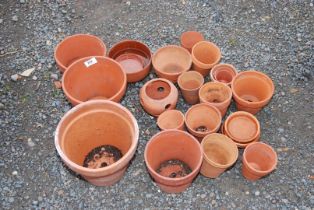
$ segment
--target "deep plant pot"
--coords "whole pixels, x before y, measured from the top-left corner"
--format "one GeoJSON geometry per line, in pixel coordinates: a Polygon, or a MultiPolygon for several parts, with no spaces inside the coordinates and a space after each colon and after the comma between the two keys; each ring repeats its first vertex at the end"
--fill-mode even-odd
{"type": "Polygon", "coordinates": [[[217,133],[213,133],[204,137],[201,143],[204,152],[204,156],[203,161],[201,168],[201,174],[207,177],[212,178],[216,178],[235,163],[238,157],[238,150],[237,146],[231,139],[226,136],[222,134],[217,133]]]}
{"type": "Polygon", "coordinates": [[[147,144],[145,150],[144,156],[146,165],[148,170],[150,174],[162,191],[169,193],[178,193],[183,191],[189,186],[190,186],[194,178],[198,175],[202,162],[202,149],[199,143],[193,136],[186,132],[178,130],[168,130],[155,134],[150,140],[147,144]],[[182,161],[188,165],[191,169],[190,173],[183,177],[173,178],[163,176],[156,171],[162,162],[172,159],[176,159],[182,161]]]}
{"type": "Polygon", "coordinates": [[[204,77],[208,75],[211,68],[219,62],[221,58],[221,52],[218,46],[211,42],[206,41],[203,41],[199,42],[193,46],[191,55],[192,57],[193,65],[192,69],[193,69],[201,73],[204,77]]]}
{"type": "Polygon", "coordinates": [[[180,74],[189,70],[192,64],[192,59],[190,54],[187,50],[182,47],[174,45],[168,45],[166,46],[158,49],[154,54],[152,58],[152,63],[156,73],[158,77],[167,79],[173,82],[177,82],[177,80],[180,74]]]}
{"type": "Polygon", "coordinates": [[[178,98],[178,91],[176,87],[175,87],[173,83],[166,79],[160,78],[156,78],[158,79],[153,79],[145,83],[143,87],[141,88],[140,93],[140,102],[145,111],[151,115],[156,116],[158,116],[163,112],[167,110],[173,109],[177,106],[176,105],[178,98]]]}
{"type": "Polygon", "coordinates": [[[129,110],[117,103],[106,100],[95,100],[91,101],[85,102],[73,108],[64,115],[58,125],[55,134],[55,145],[58,153],[63,161],[70,169],[79,174],[92,184],[99,186],[106,186],[111,185],[119,181],[123,175],[136,150],[139,133],[138,125],[136,120],[129,110]],[[119,149],[123,155],[121,159],[112,164],[105,167],[94,169],[83,167],[84,160],[89,152],[95,148],[102,145],[112,145],[119,149]]]}
{"type": "Polygon", "coordinates": [[[109,53],[109,57],[114,59],[120,63],[126,73],[128,82],[136,82],[141,80],[145,78],[148,74],[151,68],[151,56],[152,58],[151,52],[148,46],[143,43],[139,41],[133,40],[125,40],[116,44],[110,49],[109,53]]]}
{"type": "Polygon", "coordinates": [[[205,103],[207,103],[212,105],[219,109],[220,112],[223,118],[231,102],[232,96],[232,92],[231,88],[227,85],[223,83],[217,82],[210,82],[206,83],[200,88],[199,93],[200,102],[205,103]]]}
{"type": "Polygon", "coordinates": [[[78,60],[70,66],[67,70],[63,75],[62,82],[63,91],[68,99],[74,106],[85,101],[96,99],[105,99],[117,102],[121,100],[125,93],[127,85],[126,75],[119,63],[112,59],[107,57],[89,57],[78,60]]]}
{"type": "Polygon", "coordinates": [[[233,79],[237,74],[237,71],[233,65],[229,64],[217,64],[211,69],[210,73],[210,77],[212,81],[225,83],[226,84],[230,86],[233,79]]]}
{"type": "Polygon", "coordinates": [[[204,83],[204,78],[199,72],[195,71],[189,71],[181,74],[178,78],[178,85],[181,91],[182,95],[184,99],[187,103],[192,105],[198,103],[199,101],[199,97],[198,93],[200,88],[204,83]]]}
{"type": "Polygon", "coordinates": [[[264,106],[268,104],[272,97],[274,93],[274,85],[271,79],[265,74],[257,71],[252,70],[248,71],[241,72],[233,79],[231,87],[232,87],[233,97],[236,102],[237,109],[241,111],[246,111],[255,114],[261,110],[264,106]]]}
{"type": "Polygon", "coordinates": [[[192,47],[197,43],[204,40],[204,36],[199,32],[195,31],[187,31],[183,33],[182,33],[180,38],[181,46],[188,50],[190,52],[192,51],[192,47]]]}
{"type": "Polygon", "coordinates": [[[106,47],[102,40],[95,36],[86,34],[77,34],[75,35],[69,36],[59,43],[55,49],[54,54],[55,59],[58,67],[59,67],[60,71],[63,72],[73,63],[77,60],[81,59],[82,58],[93,56],[106,56],[106,47]]]}
{"type": "Polygon", "coordinates": [[[264,143],[260,142],[256,142],[248,145],[245,149],[243,155],[242,164],[243,162],[242,169],[242,173],[245,178],[252,181],[255,181],[269,174],[274,170],[275,170],[278,160],[277,159],[277,155],[273,148],[270,146],[264,143]]]}
{"type": "Polygon", "coordinates": [[[176,129],[180,130],[184,130],[184,116],[182,112],[178,110],[165,110],[157,119],[157,123],[158,127],[162,130],[176,129]]]}

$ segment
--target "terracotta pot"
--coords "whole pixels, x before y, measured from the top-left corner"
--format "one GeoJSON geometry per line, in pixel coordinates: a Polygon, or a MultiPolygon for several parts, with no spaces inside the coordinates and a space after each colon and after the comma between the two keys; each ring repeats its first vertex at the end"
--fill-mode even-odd
{"type": "Polygon", "coordinates": [[[184,130],[184,116],[182,112],[178,110],[166,110],[158,117],[157,122],[158,127],[162,130],[176,129],[180,130],[184,130]]]}
{"type": "Polygon", "coordinates": [[[111,185],[119,181],[123,175],[136,150],[139,133],[138,125],[133,115],[124,107],[117,103],[106,100],[94,100],[92,101],[85,102],[73,108],[64,115],[58,125],[55,134],[55,146],[62,160],[70,169],[84,177],[89,182],[98,186],[104,186],[111,185]],[[83,167],[83,161],[88,153],[95,148],[102,145],[112,145],[119,149],[123,155],[118,161],[106,167],[94,169],[83,167]]]}
{"type": "Polygon", "coordinates": [[[192,54],[193,68],[193,69],[201,73],[204,77],[207,76],[211,68],[219,62],[221,58],[221,52],[219,48],[214,43],[206,41],[202,41],[200,42],[199,42],[193,46],[191,56],[192,54]]]}
{"type": "Polygon", "coordinates": [[[165,78],[173,82],[176,82],[180,74],[189,70],[192,64],[192,61],[190,53],[185,49],[179,46],[173,45],[168,45],[166,46],[158,49],[155,53],[152,58],[152,63],[156,73],[160,78],[165,78]]]}
{"type": "Polygon", "coordinates": [[[225,83],[226,84],[230,86],[233,79],[237,74],[237,71],[233,65],[227,64],[217,64],[211,69],[210,73],[210,77],[212,81],[225,83]]]}
{"type": "Polygon", "coordinates": [[[223,118],[231,102],[232,96],[232,91],[230,87],[222,83],[218,82],[210,82],[206,83],[200,88],[199,93],[200,102],[207,103],[212,105],[219,109],[220,112],[223,118]]]}
{"type": "Polygon", "coordinates": [[[235,163],[238,157],[238,150],[237,146],[231,139],[224,135],[216,133],[212,133],[204,137],[203,141],[201,143],[204,152],[204,156],[203,161],[201,168],[201,174],[207,177],[212,178],[216,178],[235,163]]]}
{"type": "Polygon", "coordinates": [[[199,32],[195,31],[187,31],[183,33],[182,33],[180,38],[181,44],[181,46],[188,50],[190,53],[191,51],[193,46],[197,43],[204,40],[204,36],[199,32]]]}
{"type": "Polygon", "coordinates": [[[64,74],[62,80],[62,84],[63,90],[66,96],[70,102],[74,105],[93,99],[97,99],[101,98],[106,99],[117,102],[119,102],[125,94],[127,83],[126,75],[122,68],[120,64],[114,60],[110,58],[97,56],[98,57],[89,57],[83,58],[77,61],[70,66],[64,74]]]}
{"type": "Polygon", "coordinates": [[[232,86],[233,97],[236,102],[237,110],[246,111],[255,114],[261,110],[264,106],[268,104],[271,99],[274,92],[274,85],[271,79],[267,75],[257,71],[252,70],[248,71],[241,72],[233,79],[231,88],[232,86]]]}
{"type": "Polygon", "coordinates": [[[78,60],[85,57],[94,56],[106,56],[106,47],[102,40],[95,36],[86,34],[77,34],[75,35],[69,36],[59,43],[55,49],[54,54],[55,59],[58,66],[61,72],[63,72],[73,63],[77,60],[78,60]]]}
{"type": "Polygon", "coordinates": [[[204,79],[202,75],[198,72],[194,71],[189,71],[181,74],[178,79],[178,86],[180,87],[182,95],[185,101],[189,104],[195,104],[199,102],[199,98],[198,93],[200,88],[204,83],[204,79]]]}
{"type": "Polygon", "coordinates": [[[188,130],[191,134],[199,138],[199,140],[208,134],[217,132],[219,130],[221,122],[221,114],[217,108],[209,104],[203,103],[199,104],[196,104],[189,108],[185,115],[185,123],[188,130]]]}
{"type": "Polygon", "coordinates": [[[267,175],[272,172],[276,168],[277,162],[277,155],[273,148],[270,146],[264,143],[260,142],[256,142],[248,145],[245,149],[243,155],[242,164],[243,162],[242,169],[242,173],[245,178],[249,180],[254,181],[259,179],[267,175]]]}
{"type": "Polygon", "coordinates": [[[169,193],[178,193],[183,191],[189,186],[190,186],[193,180],[198,174],[201,166],[202,160],[202,149],[198,141],[191,135],[186,132],[178,130],[167,130],[156,134],[150,140],[147,144],[145,150],[144,156],[146,165],[150,174],[155,181],[162,190],[169,193]],[[173,160],[171,159],[176,159],[182,161],[187,164],[190,168],[192,172],[183,177],[172,178],[160,175],[157,170],[161,163],[168,160],[173,160]]]}
{"type": "Polygon", "coordinates": [[[141,88],[140,93],[140,102],[146,112],[154,116],[158,116],[163,112],[170,109],[175,109],[178,98],[178,91],[174,84],[168,80],[160,78],[156,78],[158,79],[153,79],[145,83],[143,87],[141,88]]]}
{"type": "Polygon", "coordinates": [[[109,57],[114,59],[122,65],[123,69],[126,73],[128,82],[136,82],[141,80],[145,78],[148,74],[151,68],[151,52],[148,46],[143,43],[139,41],[133,40],[125,40],[116,44],[110,49],[109,53],[109,57]]]}

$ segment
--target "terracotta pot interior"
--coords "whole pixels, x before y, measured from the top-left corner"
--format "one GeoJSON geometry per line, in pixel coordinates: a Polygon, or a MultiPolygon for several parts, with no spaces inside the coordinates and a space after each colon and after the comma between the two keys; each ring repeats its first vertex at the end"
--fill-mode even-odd
{"type": "Polygon", "coordinates": [[[198,32],[194,31],[189,31],[182,33],[181,38],[181,42],[184,47],[188,48],[192,48],[197,42],[205,40],[204,39],[204,38],[202,34],[198,32]]]}
{"type": "Polygon", "coordinates": [[[220,56],[220,52],[218,48],[215,46],[211,44],[205,43],[198,43],[198,44],[194,46],[193,53],[195,58],[202,63],[207,64],[213,64],[219,60],[220,56]]]}
{"type": "Polygon", "coordinates": [[[171,159],[173,160],[168,160],[164,162],[163,161],[157,169],[156,172],[165,177],[174,178],[178,178],[183,177],[191,173],[192,171],[190,167],[185,163],[182,161],[175,159],[171,159]]]}
{"type": "Polygon", "coordinates": [[[231,83],[231,82],[233,78],[236,74],[231,68],[229,69],[228,67],[222,66],[221,67],[217,67],[213,73],[213,75],[214,79],[220,82],[227,83],[231,83]]]}
{"type": "Polygon", "coordinates": [[[170,85],[166,82],[161,80],[156,80],[151,82],[146,86],[145,91],[148,97],[149,97],[156,100],[160,100],[166,98],[170,93],[171,89],[170,85]]]}
{"type": "Polygon", "coordinates": [[[192,90],[200,88],[201,85],[203,84],[204,80],[202,76],[202,75],[195,74],[191,72],[186,72],[179,77],[179,81],[178,82],[181,88],[188,90],[192,90]]]}
{"type": "Polygon", "coordinates": [[[184,122],[184,118],[183,114],[179,111],[175,110],[170,110],[163,112],[158,118],[157,122],[160,128],[165,129],[173,129],[177,128],[183,124],[184,122]]]}
{"type": "Polygon", "coordinates": [[[200,90],[200,95],[202,99],[208,102],[213,103],[221,103],[227,100],[231,97],[232,93],[230,89],[226,85],[215,83],[206,83],[200,90]]]}

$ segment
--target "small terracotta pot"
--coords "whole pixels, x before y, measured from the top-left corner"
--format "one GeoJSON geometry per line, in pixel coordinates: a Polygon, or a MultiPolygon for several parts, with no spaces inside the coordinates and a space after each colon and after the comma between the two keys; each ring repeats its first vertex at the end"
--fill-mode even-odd
{"type": "Polygon", "coordinates": [[[153,79],[145,83],[143,87],[141,88],[140,93],[140,102],[146,112],[154,116],[158,116],[163,112],[170,109],[175,109],[178,98],[178,91],[174,84],[168,80],[167,79],[157,78],[158,79],[153,79]]]}
{"type": "Polygon", "coordinates": [[[245,178],[249,180],[254,181],[259,179],[267,175],[272,172],[276,168],[277,162],[277,155],[273,148],[270,146],[264,143],[260,142],[256,142],[248,145],[245,149],[243,155],[242,164],[243,162],[242,169],[242,173],[245,178]]]}
{"type": "Polygon", "coordinates": [[[271,79],[267,75],[257,71],[252,70],[248,71],[241,72],[233,79],[231,88],[232,86],[233,97],[236,102],[237,109],[241,111],[246,111],[255,114],[261,110],[264,106],[268,104],[272,97],[274,93],[274,85],[271,79]]]}
{"type": "Polygon", "coordinates": [[[237,74],[237,71],[233,65],[229,64],[217,64],[211,69],[210,73],[210,77],[212,81],[225,83],[226,84],[230,86],[233,79],[237,74]]]}
{"type": "Polygon", "coordinates": [[[220,127],[221,123],[221,114],[217,108],[209,104],[203,103],[199,104],[196,104],[189,108],[185,115],[185,123],[188,130],[192,135],[196,136],[200,140],[205,136],[211,133],[214,133],[218,131],[220,127]]]}
{"type": "Polygon", "coordinates": [[[55,134],[55,146],[62,160],[70,169],[84,177],[89,182],[98,186],[106,186],[111,185],[119,181],[123,175],[127,167],[129,162],[135,153],[138,141],[139,131],[136,120],[129,110],[117,103],[106,100],[94,100],[92,101],[85,102],[73,108],[64,115],[58,125],[55,134]],[[119,149],[123,155],[118,161],[106,167],[95,169],[88,168],[82,166],[85,158],[88,153],[95,148],[102,145],[112,145],[119,149]]]}
{"type": "Polygon", "coordinates": [[[195,71],[189,71],[181,74],[178,78],[178,86],[180,87],[181,91],[183,97],[187,103],[192,105],[198,103],[199,101],[199,97],[198,93],[200,88],[204,83],[204,79],[202,75],[199,72],[195,71]]]}
{"type": "Polygon", "coordinates": [[[176,82],[180,74],[189,70],[192,64],[192,59],[190,54],[187,50],[182,47],[174,45],[168,45],[166,46],[158,49],[155,53],[152,58],[152,63],[156,73],[160,78],[165,78],[173,82],[176,82]]]}
{"type": "Polygon", "coordinates": [[[199,93],[200,102],[207,103],[212,105],[219,109],[220,112],[223,118],[231,102],[232,96],[232,91],[230,87],[222,83],[218,82],[210,82],[206,83],[200,88],[199,93]]]}
{"type": "Polygon", "coordinates": [[[114,60],[110,58],[97,56],[98,57],[88,57],[78,60],[70,66],[64,74],[62,80],[62,84],[63,90],[65,94],[68,99],[74,106],[85,101],[93,99],[101,99],[99,98],[107,99],[112,101],[119,102],[125,94],[127,83],[126,75],[122,68],[120,64],[114,60]]]}
{"type": "Polygon", "coordinates": [[[198,175],[202,162],[202,155],[203,151],[198,141],[191,135],[186,132],[178,130],[167,130],[156,134],[150,140],[147,144],[145,150],[144,156],[146,165],[150,174],[155,181],[162,190],[169,193],[178,193],[183,191],[189,186],[190,186],[194,178],[198,175]],[[156,171],[162,162],[173,159],[180,160],[187,164],[191,169],[191,173],[190,173],[183,177],[176,178],[172,178],[161,175],[156,171]]]}
{"type": "Polygon", "coordinates": [[[180,130],[184,130],[184,116],[182,112],[178,110],[166,110],[158,117],[157,122],[158,127],[162,130],[176,129],[180,130]]]}
{"type": "Polygon", "coordinates": [[[106,47],[102,40],[95,36],[86,34],[77,34],[75,35],[69,36],[59,43],[55,49],[54,54],[55,59],[58,66],[61,72],[63,72],[73,63],[77,60],[78,60],[85,57],[94,56],[106,56],[106,47]]]}
{"type": "Polygon", "coordinates": [[[216,133],[212,133],[204,137],[201,143],[204,153],[204,157],[200,172],[203,175],[210,178],[216,178],[235,163],[238,157],[238,149],[236,144],[230,139],[226,135],[216,133]]]}
{"type": "Polygon", "coordinates": [[[199,42],[193,46],[191,56],[192,54],[193,68],[193,69],[201,73],[204,77],[208,75],[211,68],[219,62],[221,58],[221,52],[218,46],[211,42],[206,41],[202,41],[200,42],[199,42]]]}
{"type": "Polygon", "coordinates": [[[204,36],[199,32],[195,31],[187,31],[183,33],[182,33],[180,38],[181,44],[181,46],[188,50],[190,52],[192,51],[192,47],[197,43],[204,40],[204,36]]]}
{"type": "Polygon", "coordinates": [[[120,63],[126,73],[128,82],[136,82],[141,80],[145,78],[148,74],[150,70],[151,66],[151,52],[148,46],[143,43],[139,41],[133,40],[125,40],[116,44],[110,49],[109,53],[109,57],[114,59],[120,63]]]}

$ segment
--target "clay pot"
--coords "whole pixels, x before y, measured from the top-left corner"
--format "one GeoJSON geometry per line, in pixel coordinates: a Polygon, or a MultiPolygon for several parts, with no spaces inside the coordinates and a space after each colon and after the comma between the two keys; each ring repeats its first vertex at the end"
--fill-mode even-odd
{"type": "Polygon", "coordinates": [[[110,49],[109,53],[109,57],[114,59],[120,63],[126,73],[128,82],[136,82],[141,80],[145,78],[148,74],[150,70],[151,66],[151,52],[147,45],[139,41],[133,40],[125,40],[116,44],[110,49]]]}
{"type": "Polygon", "coordinates": [[[168,45],[166,46],[158,49],[155,53],[152,58],[152,63],[156,73],[160,78],[165,78],[173,82],[176,82],[180,74],[189,70],[192,64],[192,59],[190,53],[185,49],[179,46],[173,45],[168,45]]]}
{"type": "Polygon", "coordinates": [[[245,149],[243,155],[242,164],[243,162],[242,169],[242,173],[245,178],[249,180],[254,181],[259,179],[267,175],[272,172],[276,168],[277,162],[277,155],[273,148],[270,146],[264,143],[260,142],[256,142],[248,145],[245,149]]]}
{"type": "Polygon", "coordinates": [[[181,44],[181,46],[188,50],[190,52],[192,51],[192,47],[197,43],[204,40],[204,36],[199,32],[195,31],[187,31],[183,33],[182,33],[180,38],[181,44]]]}
{"type": "Polygon", "coordinates": [[[221,58],[221,52],[219,48],[214,43],[206,41],[203,41],[199,42],[193,46],[191,56],[192,56],[193,66],[192,68],[197,71],[201,73],[204,77],[208,75],[211,68],[219,62],[221,58]]]}
{"type": "Polygon", "coordinates": [[[117,103],[106,100],[95,100],[91,101],[85,102],[73,108],[64,115],[58,125],[55,134],[55,145],[58,153],[63,161],[70,169],[79,174],[92,184],[99,186],[106,186],[111,185],[119,181],[127,168],[129,162],[132,158],[136,150],[139,134],[138,124],[136,120],[129,110],[117,103]],[[121,159],[112,164],[102,168],[93,169],[85,167],[83,167],[83,161],[88,153],[95,148],[102,145],[112,145],[119,149],[123,155],[121,159]]]}
{"type": "Polygon", "coordinates": [[[185,123],[188,130],[192,135],[196,136],[200,140],[205,136],[211,133],[214,133],[218,131],[220,127],[221,121],[221,114],[217,108],[209,104],[203,103],[199,104],[196,104],[189,108],[185,115],[185,123]]]}
{"type": "Polygon", "coordinates": [[[189,186],[190,186],[194,178],[198,175],[202,162],[202,149],[198,141],[191,135],[186,132],[178,130],[168,130],[155,134],[150,140],[147,144],[145,150],[144,156],[146,165],[150,174],[160,188],[164,191],[168,193],[178,193],[183,191],[189,186]],[[182,161],[190,167],[191,172],[184,177],[172,178],[160,175],[157,171],[158,167],[165,161],[174,159],[182,161]]]}
{"type": "Polygon", "coordinates": [[[207,103],[212,105],[219,109],[220,112],[223,118],[231,102],[232,96],[232,92],[231,88],[223,83],[217,82],[210,82],[206,83],[200,88],[199,93],[200,102],[207,103]]]}
{"type": "Polygon", "coordinates": [[[207,177],[212,178],[216,178],[235,163],[238,157],[238,149],[235,143],[231,139],[226,136],[222,134],[217,133],[213,133],[204,137],[201,143],[204,152],[204,156],[203,161],[201,168],[201,174],[207,177]]]}
{"type": "Polygon", "coordinates": [[[199,97],[198,93],[200,88],[204,83],[204,79],[202,75],[198,72],[194,71],[189,71],[181,74],[178,78],[178,86],[180,87],[182,95],[185,100],[188,104],[195,104],[199,102],[199,97]]]}
{"type": "Polygon", "coordinates": [[[95,36],[86,34],[77,34],[75,35],[69,36],[59,43],[55,49],[54,54],[55,59],[58,66],[61,72],[63,72],[73,63],[77,60],[78,60],[85,57],[94,56],[106,56],[106,47],[102,40],[95,36]]]}
{"type": "Polygon", "coordinates": [[[184,116],[182,112],[178,110],[166,110],[158,117],[157,122],[158,127],[162,130],[176,129],[180,130],[184,130],[184,116]]]}
{"type": "Polygon", "coordinates": [[[178,91],[174,84],[168,80],[160,78],[156,78],[158,79],[153,79],[145,83],[143,87],[141,88],[140,93],[140,102],[146,112],[154,116],[158,116],[163,112],[170,109],[175,109],[178,98],[178,91]]]}
{"type": "Polygon", "coordinates": [[[227,64],[217,64],[211,69],[210,73],[210,77],[212,81],[225,83],[226,84],[230,86],[233,79],[237,74],[237,71],[233,65],[227,64]]]}
{"type": "Polygon", "coordinates": [[[126,75],[122,68],[120,64],[114,60],[110,58],[97,56],[98,57],[88,57],[78,60],[70,66],[64,74],[62,80],[62,84],[63,90],[66,96],[70,102],[74,105],[93,99],[100,99],[100,98],[109,100],[119,102],[125,94],[127,83],[126,75]]]}
{"type": "Polygon", "coordinates": [[[271,99],[274,92],[274,85],[271,79],[267,75],[257,71],[252,70],[248,71],[241,72],[233,79],[231,88],[232,86],[233,97],[236,102],[237,109],[241,111],[246,111],[255,114],[261,110],[264,106],[268,104],[271,99]]]}

